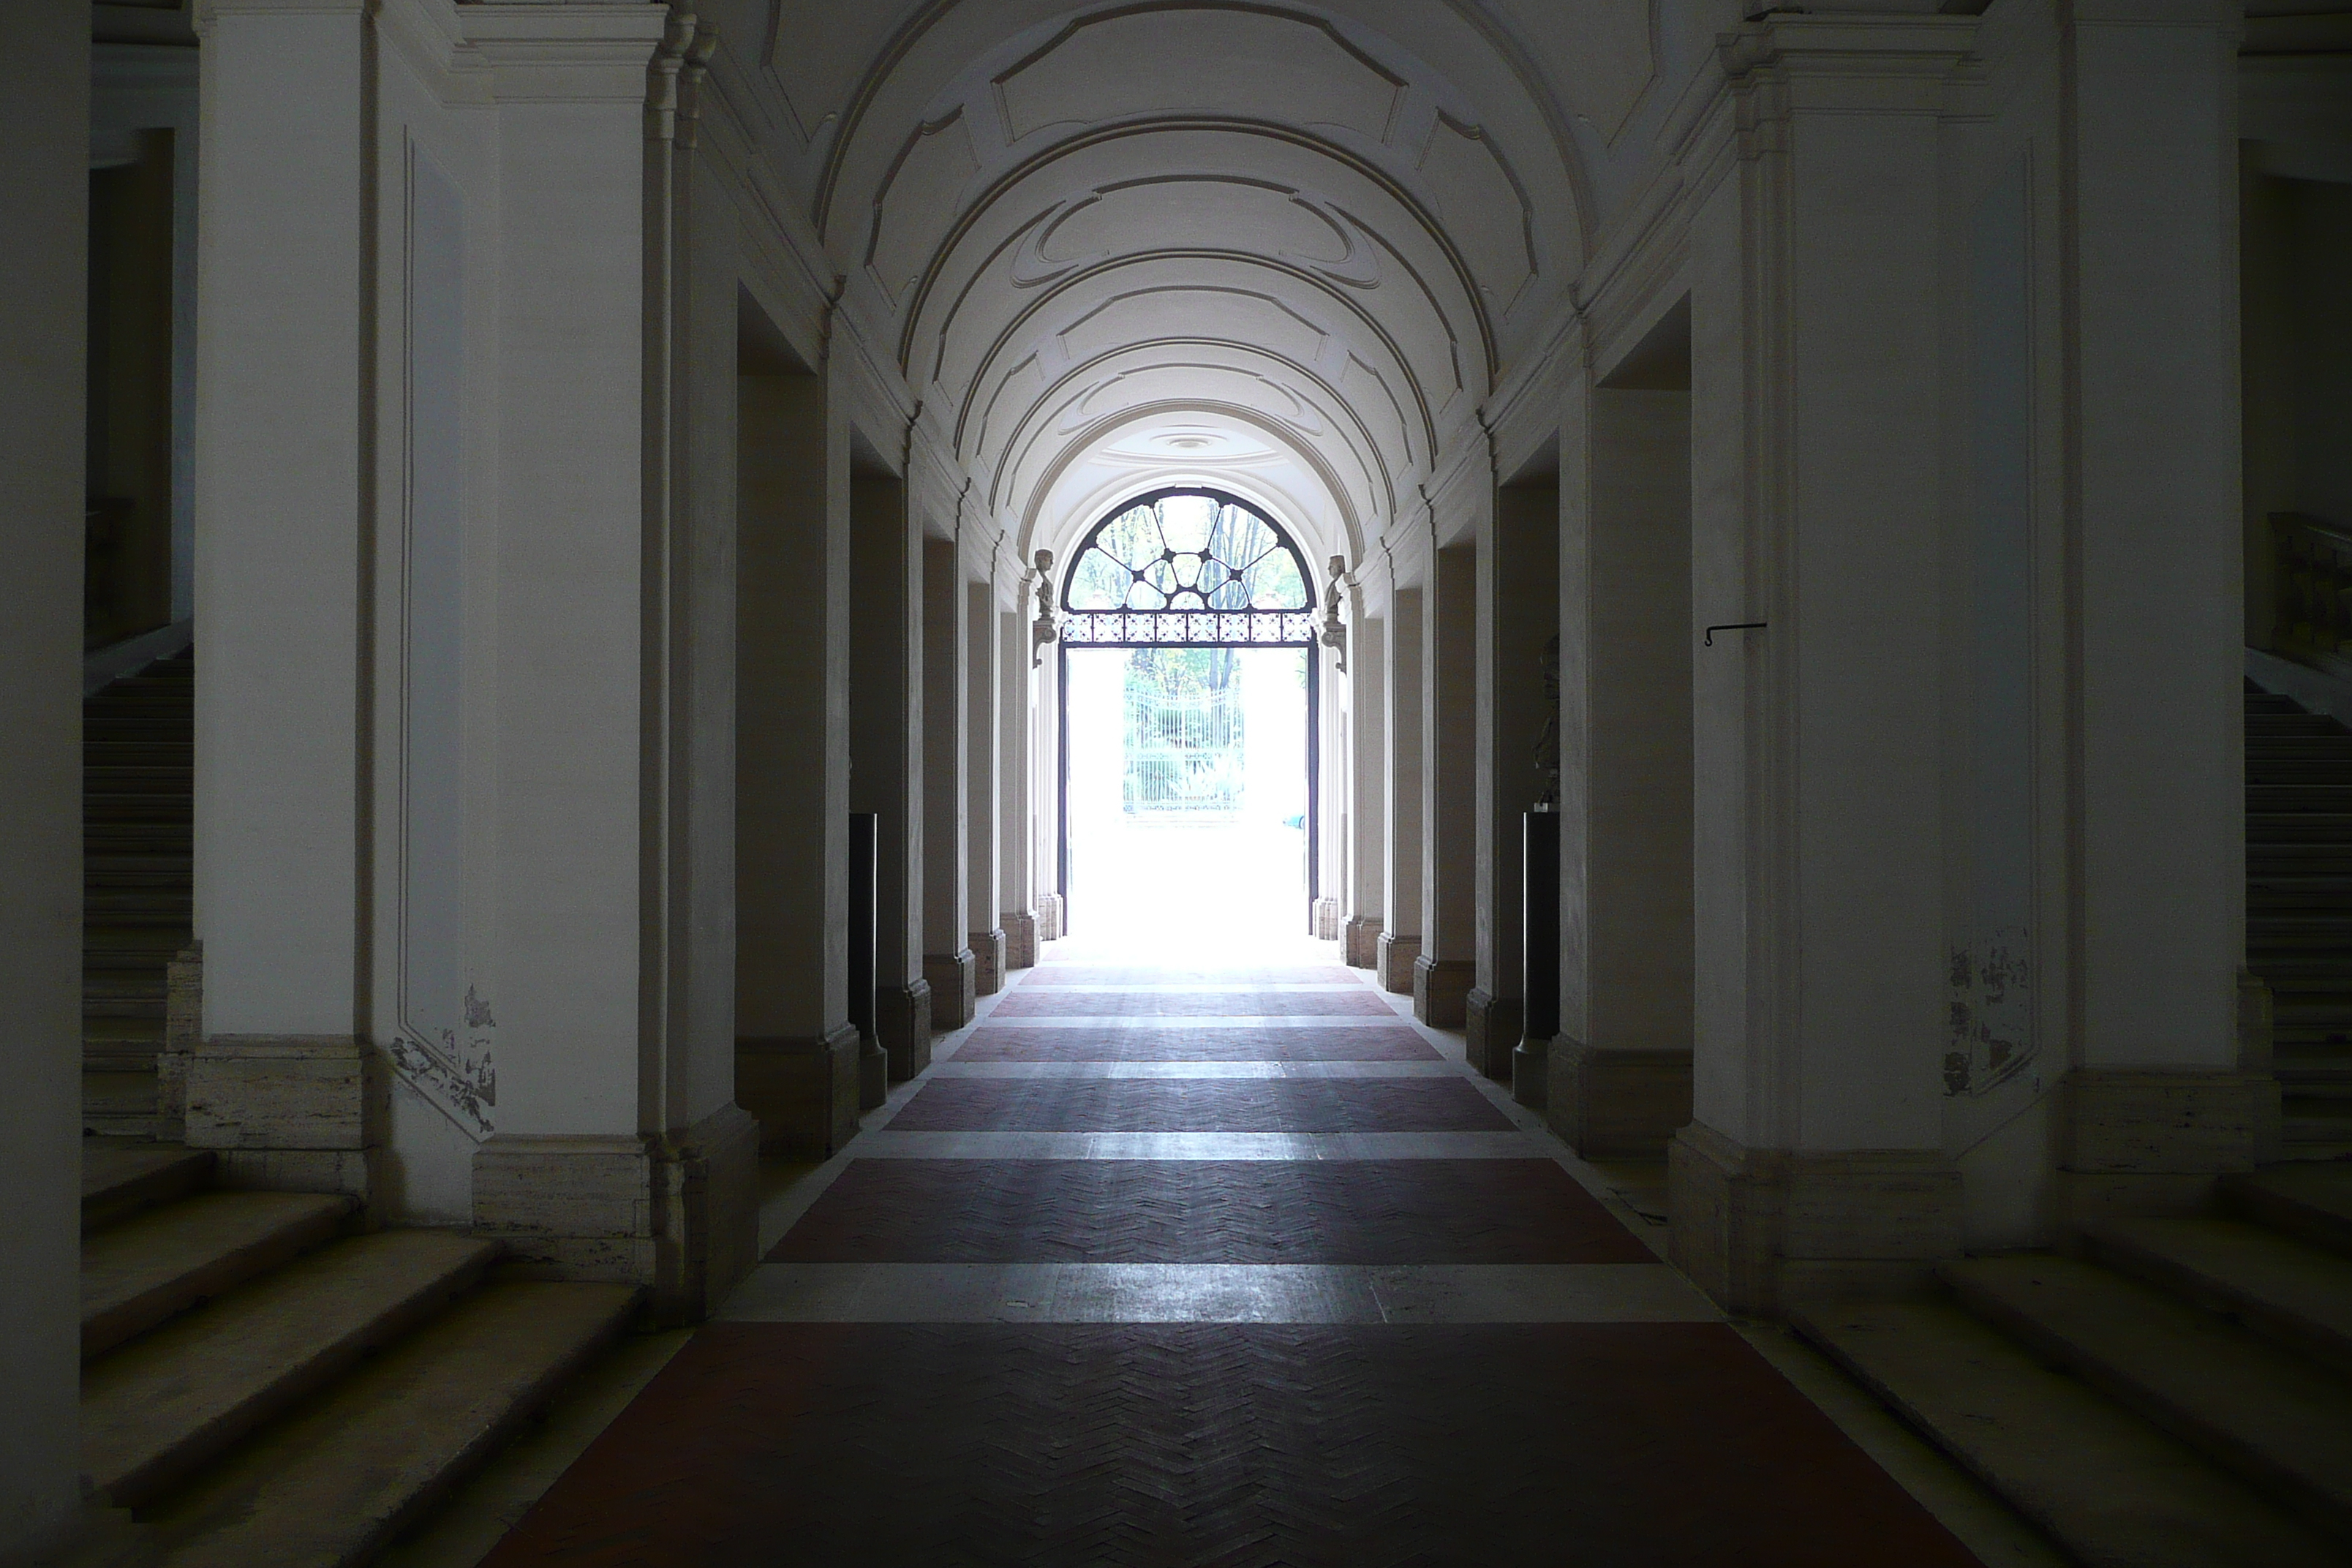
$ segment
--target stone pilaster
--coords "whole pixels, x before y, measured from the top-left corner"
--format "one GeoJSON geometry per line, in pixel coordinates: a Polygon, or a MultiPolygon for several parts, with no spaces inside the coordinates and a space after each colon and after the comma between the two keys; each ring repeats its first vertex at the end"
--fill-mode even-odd
{"type": "Polygon", "coordinates": [[[1324,897],[1313,900],[1310,912],[1310,927],[1315,939],[1320,941],[1337,941],[1340,938],[1341,909],[1340,900],[1335,897],[1324,897]]]}
{"type": "Polygon", "coordinates": [[[931,1060],[933,1016],[932,987],[928,980],[918,980],[900,985],[885,985],[877,992],[876,1018],[878,1041],[887,1059],[887,1078],[890,1082],[906,1082],[928,1068],[931,1060]]]}
{"type": "Polygon", "coordinates": [[[1475,963],[1469,958],[1444,960],[1433,958],[1424,953],[1414,958],[1412,981],[1415,1016],[1424,1024],[1436,1028],[1463,1028],[1466,1020],[1467,1000],[1475,973],[1475,963]]]}
{"type": "Polygon", "coordinates": [[[1026,909],[1003,912],[1000,916],[1005,944],[1003,965],[1008,972],[1033,966],[1036,963],[1039,937],[1037,913],[1026,909]]]}
{"type": "Polygon", "coordinates": [[[1665,1153],[1676,1132],[1692,1121],[1692,1055],[1689,1050],[1612,1048],[1559,1037],[1551,1042],[1548,1053],[1547,1121],[1554,1131],[1583,1158],[1658,1158],[1665,1153]]]}
{"type": "Polygon", "coordinates": [[[1959,1172],[1938,1155],[1909,1151],[1864,1151],[1813,1153],[1749,1149],[1701,1123],[1693,1123],[1678,1131],[1668,1152],[1672,1260],[1727,1310],[1737,1315],[1777,1317],[1792,1302],[1859,1295],[1906,1293],[1927,1284],[1936,1262],[1959,1254],[1962,1231],[1962,1196],[1959,1172]]]}
{"type": "Polygon", "coordinates": [[[385,1063],[375,1047],[352,1037],[223,1036],[205,1041],[188,1059],[185,1075],[185,1141],[190,1147],[215,1150],[218,1184],[233,1188],[349,1194],[368,1204],[376,1197],[376,1173],[387,1116],[385,1063]]]}
{"type": "Polygon", "coordinates": [[[846,1023],[818,1037],[739,1037],[736,1043],[736,1102],[761,1125],[761,1152],[803,1160],[821,1160],[841,1150],[859,1126],[858,1032],[846,1023]]]}
{"type": "Polygon", "coordinates": [[[978,959],[969,947],[949,954],[926,954],[923,960],[924,982],[929,992],[931,1029],[943,1032],[958,1029],[971,1022],[977,1004],[978,959]]]}
{"type": "Polygon", "coordinates": [[[1465,1056],[1470,1067],[1491,1079],[1508,1083],[1512,1076],[1512,1055],[1521,1037],[1525,1004],[1517,997],[1498,997],[1473,985],[1465,1000],[1465,1056]]]}
{"type": "Polygon", "coordinates": [[[1047,892],[1038,895],[1038,940],[1042,942],[1060,940],[1065,934],[1066,900],[1058,892],[1047,892]]]}
{"type": "Polygon", "coordinates": [[[1343,934],[1345,963],[1350,967],[1372,970],[1377,964],[1383,923],[1382,917],[1375,915],[1360,915],[1350,918],[1346,923],[1343,934]]]}
{"type": "Polygon", "coordinates": [[[1420,949],[1420,938],[1416,935],[1404,935],[1383,931],[1378,940],[1376,960],[1378,983],[1383,990],[1394,994],[1408,995],[1414,992],[1413,973],[1420,949]]]}
{"type": "Polygon", "coordinates": [[[1006,973],[1007,932],[1002,928],[970,933],[971,950],[976,960],[975,990],[977,995],[992,995],[1003,988],[1006,973]]]}
{"type": "Polygon", "coordinates": [[[752,1266],[757,1249],[759,1123],[732,1103],[680,1135],[494,1135],[476,1152],[473,1167],[475,1234],[500,1241],[506,1249],[505,1269],[517,1277],[635,1284],[647,1288],[656,1321],[677,1324],[701,1320],[752,1266]]]}

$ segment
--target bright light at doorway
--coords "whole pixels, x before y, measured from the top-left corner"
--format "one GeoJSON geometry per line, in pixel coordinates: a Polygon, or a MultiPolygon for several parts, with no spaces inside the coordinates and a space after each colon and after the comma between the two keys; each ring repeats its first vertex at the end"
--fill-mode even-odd
{"type": "Polygon", "coordinates": [[[1068,908],[1072,931],[1168,958],[1301,938],[1308,917],[1307,648],[1287,647],[1071,648],[1067,654],[1068,908]]]}

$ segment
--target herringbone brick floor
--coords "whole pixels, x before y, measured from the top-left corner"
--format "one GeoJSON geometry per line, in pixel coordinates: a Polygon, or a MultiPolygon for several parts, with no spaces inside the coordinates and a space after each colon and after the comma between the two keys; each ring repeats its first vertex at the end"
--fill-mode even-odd
{"type": "Polygon", "coordinates": [[[976,1029],[940,1043],[940,1063],[1034,1063],[1014,1078],[934,1070],[892,1097],[884,1143],[853,1140],[739,1299],[780,1320],[704,1327],[490,1554],[492,1568],[1374,1568],[1407,1564],[1610,1568],[1961,1568],[1977,1561],[1699,1299],[1460,1066],[1460,1044],[1418,1029],[1360,977],[1312,962],[1181,973],[1198,991],[1084,989],[1173,984],[1170,970],[1055,964],[1019,975],[976,1029]],[[972,1131],[1389,1132],[1421,1158],[971,1159],[972,1131]],[[1297,1289],[1239,1313],[1208,1270],[1234,1264],[1371,1268],[1376,1313],[1335,1317],[1297,1289]],[[1095,1063],[1453,1061],[1438,1076],[1193,1076],[1106,1077],[1095,1063]],[[1108,1322],[1038,1291],[1036,1264],[1097,1279],[1141,1266],[1213,1287],[1077,1299],[1144,1302],[1108,1322]],[[961,1270],[951,1295],[873,1302],[841,1278],[946,1279],[933,1266],[961,1270]],[[1526,1141],[1522,1157],[1456,1158],[1412,1136],[1474,1131],[1526,1141]],[[1389,1017],[1393,1023],[1240,1025],[1265,1016],[1389,1017]],[[1354,992],[1251,989],[1354,981],[1354,992]]]}
{"type": "Polygon", "coordinates": [[[1339,1328],[1294,1326],[729,1325],[704,1330],[488,1561],[585,1568],[760,1568],[785,1564],[1293,1565],[1553,1564],[1603,1568],[1958,1568],[1974,1561],[1726,1327],[1706,1323],[1339,1328]]]}

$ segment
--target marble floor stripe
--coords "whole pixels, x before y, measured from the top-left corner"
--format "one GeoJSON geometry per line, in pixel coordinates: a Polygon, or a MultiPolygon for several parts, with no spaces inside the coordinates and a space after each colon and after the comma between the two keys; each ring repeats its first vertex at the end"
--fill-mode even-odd
{"type": "Polygon", "coordinates": [[[929,1079],[893,1120],[890,1127],[900,1131],[1032,1131],[1125,1133],[1205,1131],[1323,1133],[1501,1131],[1512,1126],[1510,1119],[1464,1077],[1409,1079],[929,1079]]]}
{"type": "Polygon", "coordinates": [[[1001,1008],[970,1027],[972,1037],[994,1031],[1070,1029],[1099,1031],[1125,1030],[1141,1035],[1161,1030],[1173,1033],[1244,1029],[1265,1030],[1285,1029],[1306,1032],[1401,1028],[1413,1033],[1409,1005],[1373,1013],[1332,1016],[1236,1014],[1175,1018],[1151,1016],[1062,1014],[1047,1016],[1006,1016],[1003,1022],[996,1021],[1001,1008]]]}
{"type": "Polygon", "coordinates": [[[907,1131],[887,1127],[860,1136],[856,1154],[862,1158],[975,1159],[1277,1160],[1515,1159],[1549,1153],[1534,1136],[1519,1131],[1354,1132],[1336,1133],[1208,1132],[1105,1133],[1028,1131],[907,1131]]]}
{"type": "Polygon", "coordinates": [[[730,1300],[722,1316],[730,1321],[775,1322],[1218,1323],[1323,1323],[1327,1324],[1712,1322],[1721,1315],[1677,1270],[1653,1263],[1517,1265],[850,1264],[763,1264],[730,1300]]]}
{"type": "Polygon", "coordinates": [[[1058,987],[1082,985],[1194,985],[1229,990],[1238,987],[1292,984],[1341,985],[1368,984],[1367,978],[1342,967],[1204,968],[1194,966],[1172,966],[1165,969],[1129,966],[1069,964],[1055,963],[1027,972],[1026,984],[1058,987]]]}
{"type": "Polygon", "coordinates": [[[1232,1017],[1236,1016],[1368,1016],[1392,1019],[1397,1013],[1381,995],[1359,986],[1291,991],[1262,989],[1216,989],[1155,991],[1129,988],[1076,989],[1066,987],[1022,988],[1005,993],[991,1017],[1000,1019],[1047,1016],[1232,1017]]]}
{"type": "Polygon", "coordinates": [[[855,1161],[765,1255],[778,1263],[1559,1264],[1654,1263],[1654,1253],[1556,1160],[1535,1157],[1516,1160],[1271,1161],[855,1161]]]}
{"type": "Polygon", "coordinates": [[[1443,1060],[1058,1060],[967,1059],[960,1056],[935,1063],[932,1079],[1447,1079],[1461,1076],[1462,1068],[1443,1060]]]}

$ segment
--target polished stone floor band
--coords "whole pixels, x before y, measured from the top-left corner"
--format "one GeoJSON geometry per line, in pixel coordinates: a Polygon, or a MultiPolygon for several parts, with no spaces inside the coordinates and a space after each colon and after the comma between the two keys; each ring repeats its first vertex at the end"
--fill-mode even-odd
{"type": "Polygon", "coordinates": [[[1310,1133],[1188,1131],[1119,1133],[1029,1131],[905,1131],[893,1125],[861,1136],[858,1156],[870,1159],[1172,1160],[1267,1160],[1525,1159],[1542,1148],[1530,1135],[1518,1131],[1452,1131],[1310,1133]]]}
{"type": "Polygon", "coordinates": [[[1134,1021],[1092,1025],[1066,1020],[1026,1022],[1019,1026],[989,1023],[977,1027],[941,1059],[958,1061],[1442,1061],[1441,1053],[1409,1026],[1367,1018],[1335,1026],[1332,1020],[1255,1021],[1247,1025],[1215,1026],[1202,1022],[1173,1026],[1134,1021]]]}
{"type": "Polygon", "coordinates": [[[1310,990],[1076,990],[1066,987],[1020,988],[1003,995],[991,1017],[1003,1019],[1051,1016],[1118,1017],[1298,1016],[1396,1016],[1395,1011],[1381,995],[1360,987],[1310,990]]]}
{"type": "Polygon", "coordinates": [[[821,1194],[768,1255],[771,1262],[1280,1264],[1650,1264],[1651,1251],[1554,1159],[1316,1162],[856,1160],[821,1194]]]}
{"type": "Polygon", "coordinates": [[[1218,1265],[1126,1263],[920,1264],[913,1263],[771,1263],[761,1266],[725,1310],[730,1321],[782,1322],[1024,1323],[1297,1323],[1300,1324],[1707,1322],[1721,1315],[1677,1270],[1654,1263],[1456,1265],[1218,1265]]]}
{"type": "Polygon", "coordinates": [[[1034,1061],[967,1058],[960,1055],[936,1061],[930,1079],[979,1079],[1010,1080],[1059,1079],[1180,1080],[1184,1079],[1456,1079],[1462,1068],[1444,1060],[1295,1061],[1265,1060],[1165,1061],[1034,1061]]]}
{"type": "Polygon", "coordinates": [[[1029,984],[1056,988],[1083,986],[1131,985],[1145,987],[1181,985],[1230,991],[1238,986],[1252,987],[1294,984],[1337,985],[1357,983],[1354,972],[1339,966],[1308,966],[1254,968],[1212,968],[1181,965],[1163,967],[1055,963],[1037,967],[1027,979],[1029,984]]]}
{"type": "Polygon", "coordinates": [[[1514,1126],[1509,1118],[1465,1078],[1432,1079],[931,1079],[894,1116],[888,1126],[895,1132],[945,1131],[1341,1133],[1505,1131],[1514,1126]]]}

